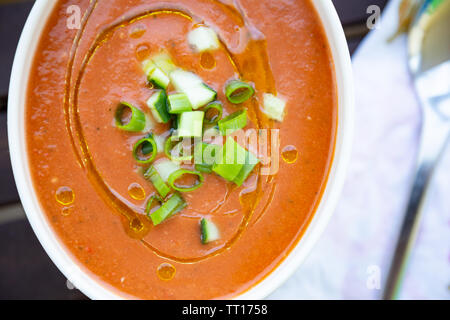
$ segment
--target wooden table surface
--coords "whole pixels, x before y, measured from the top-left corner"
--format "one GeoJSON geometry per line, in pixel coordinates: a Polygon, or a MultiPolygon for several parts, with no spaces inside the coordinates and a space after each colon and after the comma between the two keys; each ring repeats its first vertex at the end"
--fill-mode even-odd
{"type": "MultiPolygon", "coordinates": [[[[7,109],[7,95],[11,68],[17,43],[25,21],[34,1],[28,0],[10,1],[0,1],[0,37],[2,44],[0,51],[0,176],[2,180],[0,184],[0,299],[82,299],[86,298],[77,290],[69,290],[66,285],[66,280],[53,264],[43,250],[26,220],[20,213],[19,199],[12,174],[8,150],[6,121],[7,109]]],[[[350,51],[353,53],[367,32],[366,21],[369,16],[366,12],[368,5],[378,5],[382,10],[388,0],[333,0],[345,30],[350,51]]]]}

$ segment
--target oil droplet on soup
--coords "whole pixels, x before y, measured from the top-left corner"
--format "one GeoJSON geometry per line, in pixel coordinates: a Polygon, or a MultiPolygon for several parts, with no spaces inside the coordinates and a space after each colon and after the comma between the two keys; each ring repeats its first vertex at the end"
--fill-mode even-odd
{"type": "Polygon", "coordinates": [[[146,31],[146,30],[145,26],[140,25],[132,28],[130,32],[130,37],[136,39],[142,37],[146,31]]]}
{"type": "Polygon", "coordinates": [[[135,200],[144,200],[146,196],[145,190],[142,187],[142,186],[136,183],[134,183],[130,185],[128,189],[129,195],[135,200]]]}
{"type": "Polygon", "coordinates": [[[141,44],[136,47],[135,55],[136,54],[137,61],[142,61],[146,59],[150,54],[150,49],[148,45],[146,44],[141,44]]]}
{"type": "Polygon", "coordinates": [[[201,55],[200,62],[201,66],[205,69],[211,69],[215,68],[216,64],[216,61],[213,55],[209,52],[203,52],[201,55]]]}
{"type": "Polygon", "coordinates": [[[143,223],[137,218],[135,218],[130,221],[130,228],[135,232],[141,232],[144,227],[143,223]]]}
{"type": "Polygon", "coordinates": [[[295,163],[298,159],[298,152],[295,146],[290,145],[283,148],[282,153],[282,157],[285,162],[289,164],[291,164],[295,163]]]}
{"type": "Polygon", "coordinates": [[[67,187],[60,187],[56,192],[55,196],[58,203],[59,203],[66,206],[72,204],[74,201],[75,196],[73,191],[71,188],[67,187]]]}
{"type": "Polygon", "coordinates": [[[61,214],[64,216],[68,216],[72,215],[72,214],[74,211],[74,207],[65,207],[61,210],[61,214]]]}
{"type": "Polygon", "coordinates": [[[175,275],[176,271],[175,267],[170,264],[166,263],[163,263],[158,267],[157,272],[159,278],[164,281],[169,281],[173,279],[175,275]]]}

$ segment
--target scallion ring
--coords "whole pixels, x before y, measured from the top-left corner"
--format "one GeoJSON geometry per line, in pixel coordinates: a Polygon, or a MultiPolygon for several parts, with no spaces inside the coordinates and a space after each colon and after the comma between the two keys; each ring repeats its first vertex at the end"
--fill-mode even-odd
{"type": "Polygon", "coordinates": [[[150,181],[153,185],[159,194],[164,198],[169,194],[171,190],[169,186],[167,185],[158,172],[154,167],[155,166],[151,166],[144,174],[144,178],[150,181]]]}
{"type": "Polygon", "coordinates": [[[222,119],[223,111],[223,106],[221,102],[216,101],[207,105],[203,110],[205,114],[204,121],[207,124],[217,124],[218,121],[222,119]]]}
{"type": "Polygon", "coordinates": [[[239,80],[232,80],[226,85],[225,92],[227,98],[231,103],[235,104],[239,104],[244,102],[251,98],[254,95],[255,91],[253,87],[249,84],[241,81],[239,80]]]}
{"type": "Polygon", "coordinates": [[[150,218],[155,226],[159,225],[168,219],[182,210],[186,207],[186,203],[179,193],[175,193],[157,209],[149,215],[150,218]]]}
{"type": "Polygon", "coordinates": [[[154,161],[156,157],[158,152],[157,148],[157,144],[152,134],[151,134],[146,137],[140,140],[134,145],[133,150],[133,155],[134,157],[137,162],[142,164],[146,164],[150,163],[154,161]]]}
{"type": "Polygon", "coordinates": [[[248,110],[245,109],[238,111],[226,117],[218,122],[219,131],[223,136],[228,135],[247,126],[247,111],[248,110]]]}
{"type": "Polygon", "coordinates": [[[203,183],[204,179],[203,175],[199,172],[197,171],[193,171],[185,169],[180,169],[174,172],[169,176],[168,183],[173,189],[182,192],[188,192],[193,191],[201,187],[203,183]],[[183,185],[177,184],[177,180],[178,180],[184,177],[185,176],[189,176],[192,178],[193,176],[197,176],[197,177],[196,181],[189,185],[183,185]]]}
{"type": "Polygon", "coordinates": [[[193,154],[186,156],[183,155],[183,141],[173,141],[176,140],[174,139],[179,140],[180,138],[176,136],[170,136],[166,141],[164,151],[166,155],[170,160],[175,161],[189,161],[193,159],[193,154]]]}
{"type": "Polygon", "coordinates": [[[140,110],[129,103],[125,102],[121,102],[117,109],[115,113],[115,119],[116,125],[119,129],[130,132],[139,132],[145,129],[146,123],[146,118],[144,113],[140,110]]]}
{"type": "Polygon", "coordinates": [[[161,207],[163,203],[163,199],[159,196],[155,194],[148,199],[148,200],[145,211],[145,212],[149,218],[151,214],[160,207],[161,207]]]}

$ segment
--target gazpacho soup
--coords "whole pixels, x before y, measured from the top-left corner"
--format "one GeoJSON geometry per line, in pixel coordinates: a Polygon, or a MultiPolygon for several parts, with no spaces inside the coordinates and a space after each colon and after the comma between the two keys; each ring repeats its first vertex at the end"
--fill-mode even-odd
{"type": "Polygon", "coordinates": [[[34,187],[47,220],[64,246],[82,268],[110,290],[125,298],[160,299],[215,299],[236,297],[258,284],[278,266],[300,240],[320,201],[333,158],[337,123],[337,97],[332,57],[321,22],[310,0],[61,0],[56,3],[43,32],[35,55],[28,87],[26,114],[27,149],[34,187]]]}

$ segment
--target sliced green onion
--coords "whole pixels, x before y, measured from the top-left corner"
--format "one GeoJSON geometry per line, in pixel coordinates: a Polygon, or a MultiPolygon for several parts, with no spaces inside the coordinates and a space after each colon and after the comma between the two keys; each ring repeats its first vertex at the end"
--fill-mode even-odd
{"type": "Polygon", "coordinates": [[[220,148],[220,146],[212,144],[204,143],[200,143],[195,145],[194,153],[195,169],[200,172],[208,173],[212,173],[214,171],[212,170],[215,160],[216,154],[220,148]]]}
{"type": "Polygon", "coordinates": [[[159,88],[166,89],[167,89],[168,86],[170,82],[170,78],[159,68],[155,67],[148,77],[148,81],[152,83],[159,88]]]}
{"type": "Polygon", "coordinates": [[[179,201],[177,206],[175,208],[172,214],[172,216],[178,213],[183,210],[183,209],[187,207],[187,204],[183,198],[177,193],[174,194],[176,195],[180,198],[181,198],[182,201],[179,201]]]}
{"type": "Polygon", "coordinates": [[[217,126],[212,126],[214,127],[205,128],[204,130],[203,137],[203,141],[208,142],[214,141],[216,138],[221,137],[222,139],[222,135],[219,130],[217,126]]]}
{"type": "Polygon", "coordinates": [[[179,118],[180,117],[176,116],[174,118],[173,116],[170,126],[170,128],[172,132],[177,130],[178,126],[179,118]]]}
{"type": "Polygon", "coordinates": [[[213,167],[213,172],[214,172],[223,178],[228,181],[233,182],[234,180],[239,174],[243,167],[243,164],[218,164],[216,163],[213,167]]]}
{"type": "Polygon", "coordinates": [[[254,95],[255,91],[253,87],[249,84],[238,80],[233,80],[227,83],[225,90],[225,93],[229,101],[234,104],[239,104],[244,102],[251,98],[254,95]]]}
{"type": "Polygon", "coordinates": [[[207,244],[209,243],[220,239],[220,235],[219,231],[217,227],[214,223],[207,219],[203,218],[201,221],[201,239],[203,244],[207,244]]]}
{"type": "Polygon", "coordinates": [[[159,194],[164,198],[169,194],[171,190],[169,186],[166,184],[164,180],[154,166],[151,166],[144,174],[145,179],[149,180],[153,185],[159,194]]]}
{"type": "Polygon", "coordinates": [[[165,202],[156,210],[150,214],[150,218],[155,226],[160,224],[168,219],[180,211],[185,208],[186,204],[183,198],[177,193],[175,193],[165,202]]]}
{"type": "Polygon", "coordinates": [[[211,173],[213,172],[212,167],[212,165],[196,164],[195,166],[195,170],[199,172],[206,173],[211,173]]]}
{"type": "Polygon", "coordinates": [[[174,172],[180,169],[180,165],[176,163],[167,159],[162,159],[160,160],[159,160],[153,165],[156,170],[165,183],[166,182],[167,182],[170,175],[174,172]]]}
{"type": "Polygon", "coordinates": [[[178,114],[189,111],[192,111],[192,107],[190,102],[186,94],[182,93],[178,94],[173,94],[168,96],[168,107],[169,113],[174,114],[178,114]]]}
{"type": "Polygon", "coordinates": [[[285,113],[286,101],[272,94],[267,94],[267,93],[263,95],[264,104],[263,102],[264,108],[264,112],[269,118],[282,122],[284,119],[285,113]]]}
{"type": "Polygon", "coordinates": [[[220,131],[223,136],[228,135],[247,126],[247,111],[248,110],[245,109],[238,111],[226,117],[218,122],[219,131],[220,131]]]}
{"type": "Polygon", "coordinates": [[[193,156],[194,155],[188,155],[184,156],[183,153],[184,151],[183,146],[183,141],[178,141],[181,139],[177,136],[170,136],[166,141],[165,145],[164,150],[165,153],[168,158],[174,161],[188,161],[192,160],[193,156]]]}
{"type": "Polygon", "coordinates": [[[184,112],[179,116],[179,120],[177,132],[178,137],[194,137],[202,138],[203,129],[204,111],[192,111],[190,112],[184,112]]]}
{"type": "Polygon", "coordinates": [[[115,122],[117,127],[122,130],[130,132],[139,132],[145,129],[146,123],[146,118],[144,113],[140,110],[133,106],[129,103],[125,102],[121,102],[117,109],[115,113],[115,122]],[[128,115],[125,114],[126,111],[128,111],[128,115]],[[124,119],[125,115],[127,119],[124,119]]]}
{"type": "Polygon", "coordinates": [[[174,145],[176,145],[181,142],[179,142],[179,138],[176,136],[171,136],[166,140],[164,150],[165,154],[169,159],[174,160],[173,157],[172,153],[174,148],[174,145]],[[175,139],[175,143],[174,141],[175,139]]]}
{"type": "Polygon", "coordinates": [[[164,148],[166,139],[163,135],[155,135],[152,137],[154,137],[157,147],[157,152],[159,153],[164,152],[164,148]]]}
{"type": "Polygon", "coordinates": [[[151,111],[153,116],[158,123],[168,123],[171,118],[171,117],[167,110],[167,96],[164,90],[158,90],[148,99],[147,104],[151,111]]]}
{"type": "Polygon", "coordinates": [[[229,181],[234,181],[238,176],[244,166],[246,157],[246,150],[236,143],[234,139],[229,136],[225,143],[219,150],[216,155],[216,161],[213,167],[213,171],[220,176],[229,181]]]}
{"type": "Polygon", "coordinates": [[[220,120],[222,119],[223,111],[223,104],[217,101],[211,103],[206,106],[203,110],[205,113],[205,117],[204,122],[208,124],[215,124],[220,120]]]}
{"type": "Polygon", "coordinates": [[[173,189],[182,192],[188,192],[196,190],[202,186],[204,179],[203,175],[199,172],[185,169],[180,169],[174,172],[169,176],[168,183],[173,189]],[[177,180],[181,179],[181,178],[186,175],[191,176],[197,176],[198,178],[194,184],[188,186],[177,184],[177,180]]]}
{"type": "Polygon", "coordinates": [[[144,156],[149,155],[151,152],[152,154],[155,149],[157,150],[155,151],[158,152],[158,147],[155,139],[156,149],[154,146],[152,143],[143,143],[143,145],[141,147],[141,151],[144,156]]]}
{"type": "Polygon", "coordinates": [[[228,136],[227,140],[223,146],[216,154],[216,162],[213,166],[213,171],[220,176],[227,180],[235,183],[236,185],[241,186],[247,179],[256,166],[260,161],[255,155],[241,146],[232,138],[228,136]]]}
{"type": "Polygon", "coordinates": [[[152,134],[149,134],[148,136],[140,140],[134,145],[133,150],[133,155],[136,161],[139,163],[143,164],[147,164],[153,162],[156,157],[158,150],[157,144],[152,134]]]}
{"type": "Polygon", "coordinates": [[[246,158],[245,163],[243,167],[237,176],[233,181],[236,185],[241,186],[247,179],[256,166],[260,161],[254,154],[246,150],[246,158]]]}
{"type": "Polygon", "coordinates": [[[154,195],[149,198],[149,199],[146,206],[145,212],[149,218],[150,216],[150,215],[158,206],[158,208],[163,204],[163,200],[160,196],[156,195],[154,195]],[[157,203],[156,206],[154,206],[155,202],[157,203]]]}

